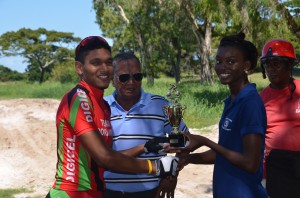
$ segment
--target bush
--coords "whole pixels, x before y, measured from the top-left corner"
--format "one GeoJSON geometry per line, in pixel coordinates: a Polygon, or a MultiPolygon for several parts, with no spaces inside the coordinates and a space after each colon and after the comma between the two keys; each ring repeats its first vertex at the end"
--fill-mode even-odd
{"type": "Polygon", "coordinates": [[[50,80],[53,81],[57,81],[61,83],[67,83],[71,82],[75,83],[78,82],[79,78],[75,71],[74,61],[64,61],[66,62],[56,64],[52,71],[52,74],[50,80]]]}
{"type": "Polygon", "coordinates": [[[25,74],[20,73],[16,71],[13,71],[10,69],[1,65],[0,66],[0,80],[1,82],[14,81],[20,81],[25,79],[25,74]]]}

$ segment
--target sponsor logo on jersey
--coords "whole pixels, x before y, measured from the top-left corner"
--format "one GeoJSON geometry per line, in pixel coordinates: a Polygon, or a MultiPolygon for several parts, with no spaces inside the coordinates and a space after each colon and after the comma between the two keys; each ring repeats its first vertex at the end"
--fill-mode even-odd
{"type": "Polygon", "coordinates": [[[100,119],[100,121],[102,125],[102,126],[103,127],[99,128],[98,129],[102,136],[110,136],[112,134],[111,125],[110,121],[108,120],[100,119]]]}
{"type": "Polygon", "coordinates": [[[75,162],[74,157],[75,159],[75,152],[74,154],[75,149],[75,145],[76,137],[77,136],[73,135],[73,138],[67,138],[66,144],[67,150],[67,164],[66,168],[68,171],[67,170],[67,175],[66,180],[68,180],[74,182],[75,170],[75,162]]]}
{"type": "Polygon", "coordinates": [[[78,91],[78,96],[81,98],[79,99],[81,103],[80,102],[80,107],[81,107],[83,111],[86,116],[86,118],[85,116],[87,122],[93,122],[93,119],[91,110],[90,106],[88,102],[87,95],[84,93],[86,92],[78,91]]]}

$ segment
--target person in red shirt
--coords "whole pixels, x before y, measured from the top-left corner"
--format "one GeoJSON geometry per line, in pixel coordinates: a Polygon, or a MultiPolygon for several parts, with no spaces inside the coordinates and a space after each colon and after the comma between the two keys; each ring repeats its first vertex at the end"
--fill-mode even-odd
{"type": "Polygon", "coordinates": [[[265,44],[262,51],[261,62],[263,77],[266,78],[265,72],[266,73],[270,82],[269,86],[263,89],[260,94],[263,100],[266,109],[267,117],[266,145],[264,159],[264,176],[266,179],[266,188],[268,193],[271,198],[282,197],[300,197],[300,81],[293,78],[292,75],[293,68],[298,62],[293,45],[288,41],[281,39],[273,39],[265,44]]]}
{"type": "Polygon", "coordinates": [[[120,152],[117,152],[111,149],[112,133],[112,129],[110,121],[110,108],[103,98],[104,90],[109,86],[113,73],[112,65],[111,48],[104,38],[97,36],[91,36],[82,40],[76,48],[75,55],[75,69],[80,78],[80,82],[71,90],[64,95],[58,108],[56,117],[57,137],[57,169],[54,184],[46,197],[77,198],[101,198],[106,186],[103,177],[104,169],[109,169],[120,172],[156,174],[158,177],[172,174],[176,174],[177,161],[176,157],[167,156],[155,161],[135,159],[134,157],[144,152],[144,145],[140,145],[131,149],[124,151],[125,155],[120,152]]]}

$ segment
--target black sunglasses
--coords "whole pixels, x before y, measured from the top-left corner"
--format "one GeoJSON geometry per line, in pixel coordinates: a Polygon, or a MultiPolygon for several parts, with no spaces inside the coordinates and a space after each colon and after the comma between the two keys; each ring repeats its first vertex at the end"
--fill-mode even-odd
{"type": "Polygon", "coordinates": [[[143,74],[141,73],[136,73],[132,75],[128,74],[126,74],[116,75],[118,76],[118,80],[122,83],[123,83],[127,82],[130,78],[136,80],[134,81],[140,82],[143,78],[143,74]]]}

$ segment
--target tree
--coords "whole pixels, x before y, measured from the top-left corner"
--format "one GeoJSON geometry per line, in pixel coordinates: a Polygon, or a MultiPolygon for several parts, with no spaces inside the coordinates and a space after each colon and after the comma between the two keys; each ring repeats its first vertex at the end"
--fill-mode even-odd
{"type": "Polygon", "coordinates": [[[26,74],[22,74],[16,71],[12,71],[12,70],[2,65],[0,65],[0,80],[1,82],[10,81],[19,81],[24,79],[25,75],[26,74]]]}
{"type": "Polygon", "coordinates": [[[0,40],[0,51],[3,55],[8,56],[23,56],[28,63],[27,71],[33,71],[38,69],[40,73],[39,77],[39,81],[41,84],[44,80],[45,73],[55,62],[59,61],[73,57],[73,52],[68,47],[76,42],[80,41],[80,38],[73,37],[73,33],[69,33],[53,31],[49,31],[43,28],[41,28],[34,30],[23,28],[15,32],[8,32],[1,35],[0,40]]]}
{"type": "Polygon", "coordinates": [[[142,61],[146,67],[147,76],[153,76],[156,67],[163,59],[166,64],[171,65],[176,82],[180,82],[180,72],[183,65],[195,60],[194,57],[198,57],[201,83],[211,83],[213,80],[213,72],[211,68],[212,35],[215,26],[226,26],[230,22],[224,22],[225,8],[226,4],[221,1],[213,0],[198,1],[176,0],[166,1],[154,0],[132,1],[115,1],[95,0],[94,5],[97,15],[97,20],[106,36],[113,38],[115,44],[122,43],[123,48],[130,48],[130,42],[137,44],[134,49],[139,51],[142,61]],[[190,61],[183,62],[182,59],[190,61]]]}
{"type": "Polygon", "coordinates": [[[113,49],[117,51],[132,50],[139,54],[147,74],[148,83],[161,69],[167,70],[171,70],[174,75],[176,82],[180,82],[180,72],[185,64],[199,63],[199,67],[200,83],[209,83],[213,82],[213,54],[221,38],[226,35],[232,34],[236,34],[242,30],[246,34],[246,39],[252,41],[260,50],[265,42],[273,38],[281,38],[292,41],[297,48],[299,44],[300,32],[300,20],[299,16],[300,10],[299,0],[292,0],[288,1],[278,0],[275,1],[271,0],[226,0],[222,1],[216,0],[171,0],[167,1],[157,0],[143,0],[139,1],[129,0],[113,0],[109,1],[103,0],[94,0],[94,7],[96,11],[97,21],[105,35],[113,39],[114,43],[113,49]],[[165,67],[161,66],[165,63],[165,67]]]}
{"type": "Polygon", "coordinates": [[[115,1],[95,0],[94,5],[97,16],[97,20],[105,36],[113,38],[114,42],[113,51],[134,51],[139,57],[142,63],[143,69],[147,76],[147,84],[154,84],[154,77],[158,76],[161,72],[173,74],[177,83],[180,81],[180,67],[183,62],[181,60],[192,56],[195,45],[191,36],[193,36],[187,22],[184,17],[184,13],[179,8],[180,4],[169,1],[152,0],[134,1],[115,1]]]}
{"type": "Polygon", "coordinates": [[[50,80],[57,81],[61,83],[72,82],[76,83],[77,82],[80,80],[78,74],[75,72],[74,67],[74,60],[68,60],[61,62],[57,62],[51,73],[51,77],[50,80]]]}

